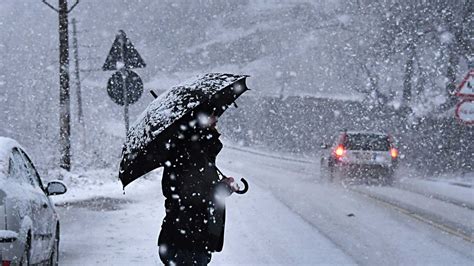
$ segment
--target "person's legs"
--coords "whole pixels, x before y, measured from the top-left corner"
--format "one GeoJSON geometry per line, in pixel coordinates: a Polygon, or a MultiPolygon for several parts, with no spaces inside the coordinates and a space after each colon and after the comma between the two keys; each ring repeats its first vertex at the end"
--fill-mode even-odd
{"type": "Polygon", "coordinates": [[[162,230],[160,233],[158,241],[159,249],[159,256],[161,260],[164,265],[188,266],[201,265],[208,265],[212,257],[212,253],[205,250],[194,250],[183,248],[179,244],[174,241],[177,238],[172,236],[170,228],[162,225],[162,230]]]}
{"type": "Polygon", "coordinates": [[[212,256],[212,252],[206,252],[206,255],[207,263],[210,263],[212,256]]]}
{"type": "Polygon", "coordinates": [[[193,251],[192,255],[193,261],[193,265],[208,265],[208,264],[211,260],[211,253],[206,251],[193,251]]]}
{"type": "Polygon", "coordinates": [[[164,265],[177,265],[172,262],[174,261],[176,257],[177,251],[173,246],[169,245],[162,243],[164,244],[159,245],[159,256],[161,260],[164,265]]]}
{"type": "Polygon", "coordinates": [[[160,250],[160,257],[162,261],[165,265],[182,266],[207,266],[211,259],[211,253],[204,251],[200,251],[184,249],[172,249],[165,253],[163,251],[163,257],[160,250]]]}

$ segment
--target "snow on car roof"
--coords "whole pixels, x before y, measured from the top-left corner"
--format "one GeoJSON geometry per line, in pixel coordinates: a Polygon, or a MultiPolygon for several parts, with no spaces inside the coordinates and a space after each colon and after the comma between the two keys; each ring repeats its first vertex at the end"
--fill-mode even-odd
{"type": "Polygon", "coordinates": [[[15,147],[17,147],[21,148],[21,147],[18,142],[10,138],[0,136],[0,176],[3,175],[8,175],[9,158],[11,150],[15,147]]]}

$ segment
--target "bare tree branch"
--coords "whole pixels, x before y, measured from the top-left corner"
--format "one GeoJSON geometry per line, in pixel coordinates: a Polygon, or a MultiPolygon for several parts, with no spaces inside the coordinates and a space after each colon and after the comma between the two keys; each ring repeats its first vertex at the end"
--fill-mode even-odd
{"type": "Polygon", "coordinates": [[[78,5],[80,0],[76,0],[76,1],[67,12],[68,13],[69,13],[78,5]]]}
{"type": "Polygon", "coordinates": [[[47,0],[42,0],[42,2],[55,11],[59,13],[59,10],[57,9],[46,1],[47,0]]]}

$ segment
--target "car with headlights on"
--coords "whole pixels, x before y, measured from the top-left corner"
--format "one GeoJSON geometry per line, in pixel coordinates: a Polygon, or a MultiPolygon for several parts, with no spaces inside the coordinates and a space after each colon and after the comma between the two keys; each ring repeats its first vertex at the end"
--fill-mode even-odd
{"type": "Polygon", "coordinates": [[[345,131],[340,133],[335,142],[330,149],[327,145],[322,147],[328,149],[323,154],[321,158],[321,168],[329,177],[331,181],[337,173],[346,176],[350,176],[354,178],[363,177],[375,177],[387,184],[393,183],[394,173],[398,163],[398,152],[393,137],[387,133],[375,132],[345,131]]]}
{"type": "Polygon", "coordinates": [[[54,205],[49,197],[65,193],[68,188],[60,181],[51,181],[44,187],[41,179],[30,158],[22,147],[14,139],[0,137],[0,259],[1,265],[26,265],[42,263],[49,265],[57,265],[60,233],[60,224],[58,215],[55,210],[54,205]]]}

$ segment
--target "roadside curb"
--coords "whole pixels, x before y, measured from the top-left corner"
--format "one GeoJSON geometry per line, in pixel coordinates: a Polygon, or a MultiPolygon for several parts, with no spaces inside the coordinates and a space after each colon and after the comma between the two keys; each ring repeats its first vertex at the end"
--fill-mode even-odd
{"type": "Polygon", "coordinates": [[[457,186],[467,188],[473,188],[473,184],[461,182],[459,181],[448,181],[445,179],[427,178],[426,179],[426,180],[434,182],[444,181],[446,183],[457,186]]]}
{"type": "Polygon", "coordinates": [[[473,188],[473,186],[474,185],[465,183],[457,182],[449,182],[449,184],[458,186],[468,188],[473,188]]]}
{"type": "Polygon", "coordinates": [[[247,149],[234,146],[227,144],[226,147],[227,148],[244,152],[261,156],[277,159],[295,162],[311,164],[314,163],[313,161],[309,160],[297,159],[281,156],[277,156],[265,153],[266,152],[261,152],[253,150],[249,150],[247,149]]]}

